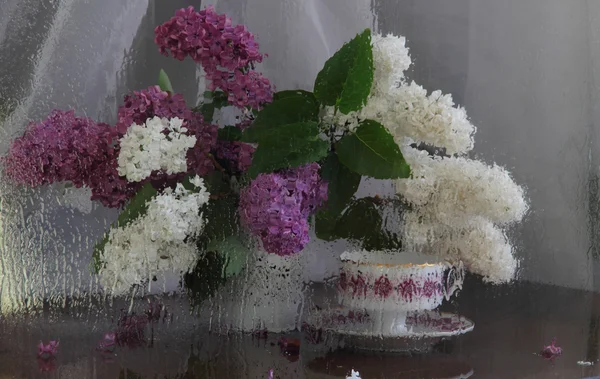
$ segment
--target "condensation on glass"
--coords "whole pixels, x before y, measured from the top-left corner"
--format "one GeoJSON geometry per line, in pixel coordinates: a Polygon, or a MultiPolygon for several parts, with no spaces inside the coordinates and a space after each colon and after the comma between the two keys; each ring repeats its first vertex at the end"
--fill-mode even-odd
{"type": "MultiPolygon", "coordinates": [[[[518,183],[525,185],[532,209],[526,221],[513,231],[521,260],[520,279],[582,290],[597,290],[599,215],[598,84],[600,56],[600,5],[595,2],[531,1],[527,2],[406,0],[211,0],[201,5],[212,4],[254,32],[268,57],[260,68],[280,89],[311,89],[314,77],[328,57],[364,27],[406,36],[415,67],[408,76],[424,86],[452,94],[456,102],[465,106],[478,130],[474,156],[509,167],[518,183]]],[[[120,365],[106,366],[90,351],[116,313],[133,305],[127,300],[96,297],[99,287],[88,266],[93,246],[116,217],[116,212],[88,202],[85,190],[58,185],[29,191],[0,181],[0,335],[9,334],[0,341],[0,375],[26,377],[37,372],[25,363],[40,338],[60,335],[65,354],[64,377],[137,377],[156,374],[210,377],[267,377],[268,370],[275,366],[283,377],[313,377],[305,362],[289,363],[275,345],[256,350],[257,342],[251,338],[225,342],[216,337],[204,338],[200,327],[252,323],[253,317],[271,307],[279,310],[280,319],[267,320],[282,329],[307,302],[300,294],[328,292],[319,283],[339,273],[339,254],[351,246],[345,242],[314,242],[286,268],[271,257],[257,257],[259,270],[232,283],[200,310],[203,322],[189,312],[187,300],[173,295],[162,298],[173,315],[154,331],[156,341],[174,340],[166,347],[158,341],[153,349],[127,352],[116,358],[120,365]],[[23,317],[24,312],[47,310],[44,319],[33,321],[23,317]],[[278,291],[281,280],[299,287],[290,293],[278,291]],[[223,353],[209,364],[207,357],[223,353]]],[[[190,61],[180,62],[160,56],[153,42],[153,28],[171,16],[175,9],[189,5],[201,6],[200,1],[80,0],[33,1],[0,0],[0,153],[6,153],[10,140],[21,134],[29,120],[39,120],[51,110],[73,108],[79,114],[110,123],[115,121],[116,110],[126,92],[155,84],[158,71],[163,67],[189,103],[196,103],[203,86],[202,72],[190,61]]],[[[456,348],[469,358],[467,366],[480,373],[503,369],[506,363],[481,359],[509,349],[532,355],[550,333],[561,337],[574,364],[595,354],[598,303],[592,294],[535,286],[525,289],[512,288],[464,291],[450,307],[464,312],[494,314],[504,332],[462,340],[456,348]],[[519,343],[519,336],[526,325],[531,347],[519,343]],[[531,318],[518,306],[530,307],[531,318]]],[[[395,190],[391,184],[364,179],[358,195],[390,194],[395,190]]],[[[178,290],[178,278],[166,278],[155,287],[156,292],[178,290]]],[[[523,372],[535,373],[546,368],[521,362],[523,372]]]]}

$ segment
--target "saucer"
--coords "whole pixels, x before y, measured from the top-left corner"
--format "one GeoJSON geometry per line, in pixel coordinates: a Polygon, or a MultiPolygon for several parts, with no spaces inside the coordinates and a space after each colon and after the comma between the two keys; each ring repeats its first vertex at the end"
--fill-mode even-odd
{"type": "Polygon", "coordinates": [[[466,317],[451,313],[432,311],[415,311],[404,314],[400,312],[395,325],[381,328],[381,312],[372,312],[342,308],[314,311],[302,327],[307,342],[317,344],[322,342],[331,347],[347,347],[353,349],[401,352],[429,350],[435,344],[443,339],[468,333],[474,329],[474,323],[466,317]]]}

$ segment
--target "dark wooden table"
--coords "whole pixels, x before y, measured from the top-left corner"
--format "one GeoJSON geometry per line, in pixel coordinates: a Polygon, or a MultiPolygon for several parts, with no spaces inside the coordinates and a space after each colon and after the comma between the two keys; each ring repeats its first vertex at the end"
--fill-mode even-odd
{"type": "MultiPolygon", "coordinates": [[[[527,283],[496,287],[485,285],[475,277],[468,277],[464,289],[453,301],[442,306],[443,310],[462,314],[475,322],[474,332],[438,343],[428,354],[405,355],[354,351],[346,349],[326,352],[316,350],[303,342],[298,353],[283,354],[278,344],[280,335],[267,335],[266,339],[240,335],[222,336],[208,333],[187,311],[185,299],[170,299],[169,307],[175,316],[174,320],[157,323],[152,332],[147,331],[148,343],[143,347],[133,349],[119,348],[115,354],[101,354],[94,349],[98,341],[114,322],[103,308],[84,306],[78,310],[60,311],[49,309],[36,315],[2,318],[0,322],[0,379],[9,378],[187,378],[223,379],[228,378],[267,378],[269,369],[274,368],[275,377],[316,379],[343,378],[353,368],[360,371],[363,379],[494,378],[600,378],[599,356],[600,295],[588,292],[527,283]],[[54,372],[41,373],[36,358],[36,343],[55,336],[62,341],[54,372]],[[555,337],[564,354],[554,361],[549,361],[536,354],[555,337]],[[594,366],[579,366],[578,361],[594,361],[594,366]]],[[[289,339],[301,337],[299,332],[283,336],[289,339]]],[[[111,310],[126,305],[113,304],[111,310]]]]}

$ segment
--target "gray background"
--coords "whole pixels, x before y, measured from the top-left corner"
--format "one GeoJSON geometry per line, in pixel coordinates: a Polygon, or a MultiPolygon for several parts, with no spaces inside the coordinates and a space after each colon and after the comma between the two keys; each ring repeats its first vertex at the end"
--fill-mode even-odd
{"type": "MultiPolygon", "coordinates": [[[[245,23],[258,37],[262,51],[269,54],[261,69],[280,89],[309,88],[326,59],[346,41],[366,27],[406,36],[414,64],[409,76],[427,88],[452,93],[457,103],[464,105],[478,130],[474,156],[509,167],[518,182],[526,187],[533,211],[513,233],[522,262],[521,279],[585,289],[600,287],[594,280],[600,226],[597,213],[599,157],[597,130],[598,108],[597,82],[600,59],[600,4],[594,1],[568,2],[553,0],[477,0],[211,0],[219,12],[226,12],[237,22],[245,23]]],[[[159,55],[153,42],[153,28],[170,17],[176,9],[191,4],[199,7],[200,1],[99,0],[0,0],[0,154],[6,153],[10,139],[21,134],[28,120],[38,120],[54,108],[75,108],[78,114],[113,123],[123,93],[155,84],[160,67],[170,73],[175,88],[194,104],[201,90],[200,72],[190,60],[182,63],[159,55]]],[[[98,289],[87,267],[94,243],[115,216],[115,212],[95,206],[89,214],[64,205],[63,189],[58,186],[29,192],[0,183],[0,310],[23,307],[44,297],[62,301],[66,296],[87,294],[98,289]]],[[[346,245],[313,243],[303,255],[312,268],[307,279],[317,280],[336,271],[336,256],[346,245]]],[[[367,182],[361,191],[387,191],[390,185],[367,182]]]]}

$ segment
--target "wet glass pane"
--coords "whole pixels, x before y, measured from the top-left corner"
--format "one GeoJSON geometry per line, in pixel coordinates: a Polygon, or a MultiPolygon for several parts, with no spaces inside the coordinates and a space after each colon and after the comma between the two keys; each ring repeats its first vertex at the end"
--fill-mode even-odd
{"type": "Polygon", "coordinates": [[[598,294],[600,215],[598,128],[599,5],[594,2],[458,0],[219,0],[202,1],[104,0],[0,0],[0,205],[0,378],[351,378],[355,369],[364,378],[598,378],[600,301],[598,294]],[[386,61],[397,76],[392,86],[382,87],[381,54],[393,51],[386,61]],[[188,5],[212,14],[180,13],[178,21],[155,31],[188,5]],[[274,99],[254,76],[261,72],[274,87],[274,99]],[[109,181],[128,145],[131,159],[109,181]],[[158,43],[181,55],[182,60],[160,54],[158,43]],[[411,64],[407,71],[404,41],[387,34],[405,37],[411,64]],[[148,171],[134,181],[131,167],[148,171]],[[229,31],[218,45],[210,41],[225,30],[229,31]],[[168,76],[171,88],[158,76],[162,69],[168,76]],[[210,58],[220,61],[219,69],[210,69],[210,58]],[[253,37],[265,59],[257,59],[253,37]],[[144,124],[134,136],[132,124],[144,124]],[[154,127],[152,138],[142,135],[154,127]]]}

